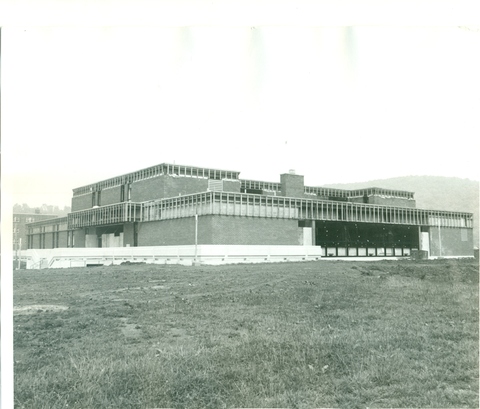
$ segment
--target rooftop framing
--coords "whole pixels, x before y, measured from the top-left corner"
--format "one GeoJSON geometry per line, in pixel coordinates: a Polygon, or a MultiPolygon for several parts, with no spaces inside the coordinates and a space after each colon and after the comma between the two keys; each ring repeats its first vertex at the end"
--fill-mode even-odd
{"type": "Polygon", "coordinates": [[[25,224],[27,231],[27,237],[33,234],[48,233],[56,233],[60,231],[66,231],[68,228],[68,217],[56,217],[48,219],[45,219],[33,222],[27,223],[25,224]]]}
{"type": "Polygon", "coordinates": [[[44,225],[59,224],[66,223],[68,218],[67,216],[61,217],[57,217],[50,215],[53,217],[46,219],[38,220],[33,222],[25,223],[25,224],[27,228],[31,227],[35,227],[44,225]]]}
{"type": "Polygon", "coordinates": [[[401,190],[395,190],[375,187],[371,187],[362,189],[348,190],[332,188],[318,187],[309,187],[305,186],[305,194],[314,194],[319,196],[332,197],[340,197],[349,198],[354,197],[373,196],[371,195],[390,197],[410,199],[414,199],[414,192],[405,191],[401,190]]]}
{"type": "Polygon", "coordinates": [[[68,228],[73,229],[92,226],[96,226],[141,221],[142,203],[125,202],[116,204],[99,207],[70,213],[68,216],[68,228]]]}
{"type": "Polygon", "coordinates": [[[150,178],[165,175],[202,178],[207,179],[215,179],[219,180],[224,179],[237,180],[239,176],[240,172],[238,171],[215,169],[163,163],[123,175],[101,181],[73,189],[73,196],[77,196],[104,189],[150,178]]]}
{"type": "MultiPolygon", "coordinates": [[[[73,189],[73,196],[77,196],[109,188],[164,175],[191,177],[220,180],[224,179],[235,180],[239,180],[240,171],[223,170],[219,169],[188,166],[164,163],[123,175],[101,181],[73,189]]],[[[332,188],[305,186],[305,194],[312,196],[346,198],[376,195],[400,198],[413,199],[415,193],[406,191],[380,188],[374,187],[352,190],[332,188]]],[[[240,179],[242,189],[251,189],[268,191],[273,192],[281,192],[281,183],[274,182],[240,179]]]]}
{"type": "Polygon", "coordinates": [[[279,192],[281,191],[281,184],[276,182],[259,181],[255,180],[240,179],[241,185],[241,189],[250,189],[261,190],[279,192]]]}
{"type": "MultiPolygon", "coordinates": [[[[304,186],[304,190],[306,195],[325,197],[350,198],[357,197],[370,196],[374,195],[379,196],[391,197],[409,199],[414,199],[414,192],[373,187],[352,190],[332,188],[304,186]]],[[[240,179],[242,189],[250,189],[281,192],[281,183],[252,180],[240,179]]]]}

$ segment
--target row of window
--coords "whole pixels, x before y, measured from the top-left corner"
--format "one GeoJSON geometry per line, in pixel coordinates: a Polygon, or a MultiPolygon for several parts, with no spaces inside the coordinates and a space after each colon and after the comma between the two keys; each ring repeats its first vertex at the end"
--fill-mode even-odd
{"type": "MultiPolygon", "coordinates": [[[[37,247],[41,249],[50,248],[57,248],[61,247],[60,244],[60,232],[56,231],[58,232],[53,233],[51,237],[51,246],[52,247],[48,246],[46,233],[42,233],[38,235],[39,239],[39,247],[37,247]]],[[[74,236],[73,231],[67,231],[67,247],[74,247],[74,236]]],[[[30,235],[27,237],[28,249],[34,248],[34,235],[30,235]]],[[[14,244],[18,243],[20,242],[14,240],[14,244]]]]}
{"type": "MultiPolygon", "coordinates": [[[[25,223],[30,223],[35,221],[35,218],[33,217],[26,217],[25,219],[25,223]]],[[[15,223],[17,223],[21,222],[21,218],[17,216],[16,215],[13,219],[14,224],[15,223]]]]}

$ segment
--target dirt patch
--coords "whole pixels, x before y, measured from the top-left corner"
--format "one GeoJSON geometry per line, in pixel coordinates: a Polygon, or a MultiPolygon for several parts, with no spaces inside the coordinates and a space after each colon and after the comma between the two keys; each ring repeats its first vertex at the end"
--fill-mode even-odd
{"type": "Polygon", "coordinates": [[[140,337],[142,333],[141,328],[140,326],[136,324],[132,324],[127,322],[128,319],[123,317],[119,319],[122,322],[123,326],[121,327],[121,331],[126,338],[136,338],[140,337]]]}
{"type": "Polygon", "coordinates": [[[25,306],[21,306],[13,307],[13,314],[25,315],[38,313],[45,312],[58,312],[63,311],[68,309],[68,307],[63,305],[29,305],[25,306]]]}

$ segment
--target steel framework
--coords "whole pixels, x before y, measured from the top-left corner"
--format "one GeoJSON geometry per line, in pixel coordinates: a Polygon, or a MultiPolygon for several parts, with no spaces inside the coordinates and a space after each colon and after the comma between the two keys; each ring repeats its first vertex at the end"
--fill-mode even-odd
{"type": "Polygon", "coordinates": [[[295,219],[395,224],[425,226],[473,228],[473,214],[464,212],[443,211],[346,202],[341,202],[313,199],[307,199],[251,194],[211,191],[207,192],[139,203],[126,202],[73,212],[68,215],[68,229],[132,222],[143,222],[190,217],[197,215],[219,215],[295,219]]]}

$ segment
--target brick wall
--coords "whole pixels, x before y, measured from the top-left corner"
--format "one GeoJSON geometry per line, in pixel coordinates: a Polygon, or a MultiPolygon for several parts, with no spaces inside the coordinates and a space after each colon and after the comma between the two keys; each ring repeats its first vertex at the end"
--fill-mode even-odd
{"type": "Polygon", "coordinates": [[[72,204],[71,208],[72,212],[91,208],[92,206],[92,195],[93,194],[89,193],[88,194],[77,196],[72,197],[72,204]]]}
{"type": "Polygon", "coordinates": [[[175,177],[166,175],[134,182],[131,188],[131,200],[135,202],[139,202],[143,201],[174,197],[181,195],[185,195],[207,191],[208,185],[208,180],[199,178],[187,177],[175,177]]]}
{"type": "Polygon", "coordinates": [[[56,233],[46,233],[45,236],[45,247],[46,249],[50,249],[54,248],[54,234],[56,233]]]}
{"type": "MultiPolygon", "coordinates": [[[[303,229],[299,228],[296,220],[226,216],[200,216],[198,222],[198,244],[232,244],[255,245],[297,245],[302,244],[303,234],[303,229]]],[[[144,223],[139,224],[138,246],[179,245],[193,245],[195,241],[195,217],[186,218],[144,223]]]]}
{"type": "Polygon", "coordinates": [[[135,246],[134,245],[134,224],[132,223],[125,223],[123,226],[123,234],[124,232],[123,240],[123,244],[125,248],[127,244],[131,247],[135,246]]]}
{"type": "Polygon", "coordinates": [[[165,198],[174,197],[180,194],[185,195],[207,191],[208,187],[208,179],[197,178],[187,177],[173,177],[168,175],[164,177],[164,191],[163,193],[165,198]]]}
{"type": "Polygon", "coordinates": [[[289,173],[280,175],[281,181],[281,195],[288,197],[296,197],[301,198],[305,197],[304,186],[304,175],[287,174],[289,173]]]}
{"type": "Polygon", "coordinates": [[[230,180],[224,180],[223,183],[223,191],[227,192],[231,192],[240,193],[241,187],[241,183],[238,179],[238,181],[230,180]]]}
{"type": "Polygon", "coordinates": [[[131,184],[131,201],[136,202],[140,202],[144,201],[157,199],[163,197],[164,187],[164,176],[159,176],[153,178],[137,181],[131,184]]]}
{"type": "Polygon", "coordinates": [[[66,231],[61,231],[59,232],[58,241],[58,247],[62,248],[66,248],[68,245],[68,232],[66,231]]]}
{"type": "MultiPolygon", "coordinates": [[[[208,190],[208,179],[189,177],[162,175],[160,176],[133,182],[131,185],[131,194],[130,199],[134,202],[140,202],[196,193],[204,192],[208,190]]],[[[121,201],[121,185],[101,190],[100,206],[118,203],[121,201]]],[[[92,208],[92,192],[88,194],[72,197],[72,212],[92,208]]],[[[240,192],[241,185],[240,181],[228,180],[223,180],[224,191],[235,192],[240,192]]],[[[127,188],[125,185],[125,202],[127,199],[127,188]]]]}
{"type": "Polygon", "coordinates": [[[115,186],[101,191],[101,199],[100,203],[102,206],[105,205],[120,203],[121,195],[121,186],[115,186]]]}
{"type": "Polygon", "coordinates": [[[57,215],[39,214],[31,214],[13,213],[13,228],[18,230],[18,232],[13,231],[13,238],[16,239],[18,244],[13,243],[13,249],[16,250],[20,244],[20,238],[21,240],[21,249],[27,249],[28,243],[28,236],[27,238],[28,229],[26,225],[28,219],[28,223],[35,222],[48,219],[57,218],[57,215]]]}
{"type": "MultiPolygon", "coordinates": [[[[200,216],[198,222],[198,244],[278,245],[301,245],[303,238],[303,229],[299,228],[297,220],[265,218],[257,218],[230,216],[200,216]]],[[[191,245],[195,243],[195,217],[144,223],[139,224],[138,246],[176,245],[191,245]]]]}
{"type": "MultiPolygon", "coordinates": [[[[154,222],[140,223],[138,229],[138,246],[144,246],[178,245],[193,245],[195,242],[195,219],[193,217],[179,219],[158,221],[154,222]]],[[[199,232],[205,230],[203,224],[203,217],[199,217],[199,232]]],[[[199,234],[199,244],[210,244],[202,242],[199,234]]]]}
{"type": "Polygon", "coordinates": [[[73,231],[74,239],[74,247],[78,248],[82,248],[85,247],[85,230],[83,229],[77,229],[73,231]]]}
{"type": "Polygon", "coordinates": [[[35,234],[34,236],[33,234],[32,244],[31,248],[35,249],[39,249],[40,247],[40,234],[35,234]]]}
{"type": "MultiPolygon", "coordinates": [[[[33,227],[33,241],[30,248],[37,249],[41,248],[43,244],[43,248],[48,249],[60,247],[67,247],[67,218],[60,218],[56,217],[56,218],[43,221],[42,224],[37,224],[37,226],[33,227]],[[41,238],[43,233],[45,234],[43,242],[41,238]],[[55,237],[55,242],[53,241],[53,237],[55,237]],[[57,241],[57,233],[58,235],[58,244],[57,241]]],[[[24,243],[22,240],[22,248],[27,248],[28,244],[28,238],[26,237],[24,243]]]]}
{"type": "Polygon", "coordinates": [[[280,219],[270,218],[258,218],[231,216],[206,216],[211,222],[211,232],[212,242],[207,244],[233,244],[256,245],[299,245],[303,234],[303,230],[298,228],[298,224],[297,220],[280,219]]]}

